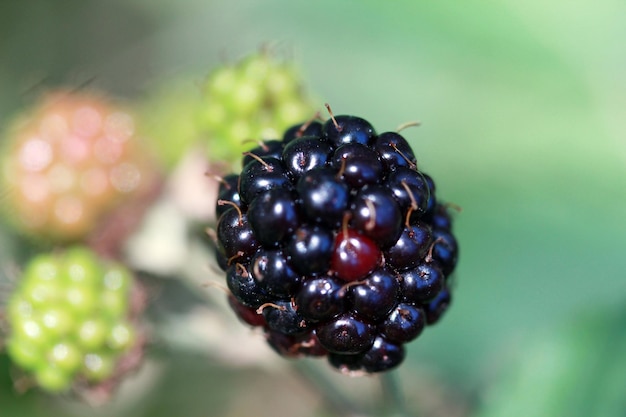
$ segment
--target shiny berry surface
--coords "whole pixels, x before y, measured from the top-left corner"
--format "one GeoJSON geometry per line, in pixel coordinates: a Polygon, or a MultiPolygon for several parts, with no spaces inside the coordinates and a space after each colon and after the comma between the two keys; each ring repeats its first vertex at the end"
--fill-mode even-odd
{"type": "Polygon", "coordinates": [[[338,176],[337,172],[330,168],[318,168],[309,171],[298,180],[297,187],[297,191],[302,201],[303,210],[310,221],[332,227],[339,225],[349,204],[350,192],[348,185],[343,182],[338,176]]]}
{"type": "Polygon", "coordinates": [[[362,352],[367,349],[373,344],[375,336],[375,330],[374,326],[354,317],[350,315],[342,315],[318,327],[317,334],[321,344],[330,352],[345,354],[354,354],[362,352]]]}
{"type": "Polygon", "coordinates": [[[276,246],[293,234],[295,230],[300,224],[299,206],[294,200],[290,191],[280,188],[276,189],[272,189],[260,195],[251,202],[248,212],[248,218],[252,229],[260,244],[267,246],[276,246]]]}
{"type": "Polygon", "coordinates": [[[352,281],[364,278],[374,270],[380,259],[381,253],[375,242],[353,230],[348,229],[339,231],[335,240],[335,245],[331,260],[331,270],[341,279],[345,281],[352,281]]]}
{"type": "Polygon", "coordinates": [[[358,116],[332,116],[326,121],[313,120],[294,125],[282,135],[282,139],[263,142],[243,157],[244,168],[238,176],[226,176],[220,190],[222,208],[217,227],[217,262],[225,271],[233,309],[243,322],[263,329],[267,342],[274,351],[285,357],[325,356],[331,366],[344,373],[357,374],[384,372],[399,366],[406,356],[406,344],[420,337],[426,327],[439,321],[450,305],[453,281],[449,279],[458,262],[458,242],[452,231],[454,218],[437,196],[433,179],[418,168],[417,158],[406,139],[397,132],[377,133],[370,123],[358,116]]]}
{"type": "Polygon", "coordinates": [[[323,136],[335,146],[339,146],[343,144],[356,143],[364,145],[370,145],[375,139],[376,132],[371,124],[364,119],[355,116],[345,115],[340,115],[326,121],[323,127],[323,136]]]}
{"type": "Polygon", "coordinates": [[[307,281],[297,295],[296,300],[300,313],[308,319],[320,321],[330,319],[344,310],[344,303],[342,293],[342,288],[339,282],[331,277],[312,279],[307,281]]]}

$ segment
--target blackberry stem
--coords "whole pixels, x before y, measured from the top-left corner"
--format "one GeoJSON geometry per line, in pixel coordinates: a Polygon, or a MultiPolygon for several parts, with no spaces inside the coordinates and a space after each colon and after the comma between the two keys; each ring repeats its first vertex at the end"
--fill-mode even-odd
{"type": "Polygon", "coordinates": [[[380,380],[382,389],[383,409],[380,414],[391,417],[416,417],[411,415],[407,409],[405,399],[398,382],[397,372],[393,371],[386,372],[383,372],[380,376],[380,380]]]}
{"type": "Polygon", "coordinates": [[[313,363],[309,360],[299,360],[294,363],[294,369],[304,377],[302,378],[323,396],[324,404],[333,415],[337,417],[369,417],[371,414],[367,412],[359,405],[351,399],[347,398],[325,374],[324,372],[319,369],[319,363],[313,363]]]}
{"type": "Polygon", "coordinates": [[[397,373],[394,371],[383,372],[380,376],[380,380],[382,391],[382,398],[381,405],[379,410],[366,410],[351,399],[346,397],[328,377],[324,372],[319,370],[319,365],[308,360],[301,360],[294,363],[295,370],[302,375],[309,384],[322,395],[328,410],[338,417],[370,417],[374,416],[397,417],[417,417],[408,411],[404,397],[397,380],[397,373]]]}

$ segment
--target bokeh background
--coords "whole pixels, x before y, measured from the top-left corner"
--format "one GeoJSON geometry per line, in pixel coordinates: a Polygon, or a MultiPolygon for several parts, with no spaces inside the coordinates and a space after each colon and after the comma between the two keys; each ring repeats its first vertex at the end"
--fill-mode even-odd
{"type": "MultiPolygon", "coordinates": [[[[405,131],[423,169],[435,178],[440,196],[462,207],[454,226],[462,249],[453,306],[444,319],[411,344],[407,361],[398,372],[410,409],[425,416],[621,416],[625,414],[626,349],[626,142],[626,48],[625,3],[614,0],[560,3],[535,0],[479,3],[352,0],[303,2],[279,0],[81,1],[3,1],[0,5],[0,125],[43,90],[58,85],[96,87],[130,100],[144,96],[158,85],[200,79],[215,67],[272,42],[289,51],[305,75],[311,91],[338,113],[360,114],[380,130],[390,130],[407,121],[420,120],[423,126],[405,131]]],[[[34,391],[21,396],[13,393],[6,356],[0,356],[0,416],[73,416],[89,414],[107,416],[309,416],[330,415],[316,386],[269,354],[266,364],[236,365],[196,343],[168,343],[166,337],[152,352],[151,374],[125,388],[114,404],[92,410],[67,398],[52,398],[34,391]]],[[[203,303],[183,285],[167,282],[168,324],[159,331],[173,331],[181,302],[203,303]]],[[[353,400],[367,404],[378,387],[375,379],[356,380],[329,374],[353,400]]],[[[15,250],[8,239],[2,238],[4,258],[15,250]]]]}

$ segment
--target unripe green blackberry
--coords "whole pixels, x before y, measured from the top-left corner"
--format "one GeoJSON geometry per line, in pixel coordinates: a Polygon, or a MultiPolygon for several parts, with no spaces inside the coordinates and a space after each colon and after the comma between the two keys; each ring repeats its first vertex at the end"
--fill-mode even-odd
{"type": "Polygon", "coordinates": [[[244,140],[274,139],[280,136],[286,128],[302,120],[308,119],[315,111],[312,101],[305,92],[300,74],[293,62],[279,60],[266,50],[251,55],[236,63],[219,67],[210,74],[202,87],[203,102],[198,121],[201,132],[205,136],[220,143],[211,147],[209,158],[216,161],[237,161],[243,151],[248,150],[244,140]]]}
{"type": "Polygon", "coordinates": [[[84,237],[96,227],[101,220],[122,202],[138,195],[151,185],[156,177],[156,170],[147,150],[139,142],[134,116],[119,105],[93,93],[65,91],[56,91],[41,98],[35,106],[22,114],[3,135],[0,186],[6,197],[3,203],[5,214],[19,231],[25,234],[54,242],[76,241],[84,237]]]}
{"type": "Polygon", "coordinates": [[[67,390],[78,381],[98,383],[114,375],[116,361],[133,347],[137,338],[137,331],[131,314],[131,293],[133,278],[130,272],[120,264],[100,260],[95,253],[84,247],[76,246],[61,252],[37,255],[26,265],[18,285],[8,301],[6,312],[9,329],[6,345],[9,356],[16,365],[32,376],[39,386],[46,391],[59,392],[67,390]]]}

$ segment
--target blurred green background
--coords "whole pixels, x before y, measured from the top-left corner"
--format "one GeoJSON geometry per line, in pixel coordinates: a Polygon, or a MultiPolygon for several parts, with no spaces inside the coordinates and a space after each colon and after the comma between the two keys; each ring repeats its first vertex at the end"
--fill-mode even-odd
{"type": "MultiPolygon", "coordinates": [[[[623,116],[626,105],[625,2],[611,1],[561,3],[538,1],[481,3],[352,0],[304,2],[280,0],[253,1],[145,0],[110,1],[25,0],[0,3],[0,124],[40,92],[53,85],[93,86],[133,100],[146,94],[156,85],[176,79],[199,79],[224,60],[235,59],[269,42],[287,49],[306,75],[311,90],[338,113],[356,114],[370,120],[378,130],[391,130],[405,121],[420,120],[423,126],[405,131],[423,169],[437,180],[438,195],[462,207],[454,227],[462,248],[454,304],[443,321],[410,345],[408,361],[399,371],[410,406],[429,416],[486,416],[625,415],[626,407],[618,395],[602,395],[626,390],[624,305],[626,301],[626,129],[623,116]],[[567,402],[578,397],[576,409],[567,402]]],[[[253,367],[231,367],[207,354],[179,350],[163,344],[154,353],[161,377],[147,389],[126,393],[126,401],[91,412],[95,415],[170,416],[323,415],[319,397],[293,373],[253,367]]],[[[87,410],[65,399],[60,402],[35,393],[19,396],[12,394],[6,357],[0,361],[0,417],[83,415],[87,410]]],[[[358,400],[375,381],[365,382],[332,375],[358,400]]]]}

